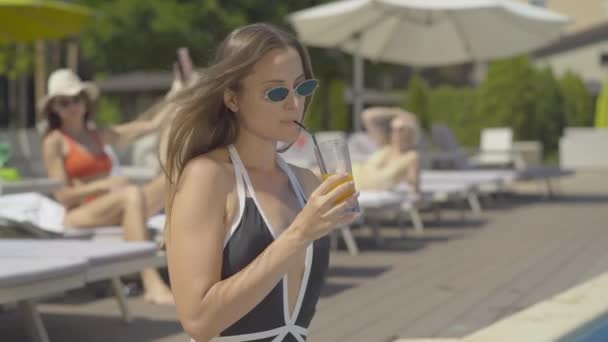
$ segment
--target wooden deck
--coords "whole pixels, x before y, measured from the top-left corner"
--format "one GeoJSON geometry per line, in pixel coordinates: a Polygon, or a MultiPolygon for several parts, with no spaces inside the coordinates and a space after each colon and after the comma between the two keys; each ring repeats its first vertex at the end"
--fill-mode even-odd
{"type": "Polygon", "coordinates": [[[453,215],[456,221],[429,228],[422,236],[408,236],[406,240],[393,239],[388,242],[388,248],[369,250],[360,257],[334,253],[332,261],[334,267],[328,281],[327,291],[330,295],[322,299],[311,332],[311,341],[390,341],[397,337],[461,337],[512,313],[518,311],[608,270],[608,187],[596,189],[595,193],[578,192],[567,186],[567,195],[558,200],[546,202],[532,196],[519,196],[494,205],[479,221],[459,222],[459,215],[453,215]]]}
{"type": "MultiPolygon", "coordinates": [[[[392,341],[398,337],[460,337],[608,270],[608,182],[604,181],[608,174],[581,174],[563,183],[564,196],[557,200],[545,201],[534,195],[522,194],[493,203],[481,218],[462,221],[458,212],[447,210],[441,223],[430,223],[422,235],[416,235],[411,231],[402,239],[398,229],[389,227],[383,230],[387,237],[385,246],[374,245],[370,232],[363,228],[356,231],[362,252],[359,256],[350,256],[344,251],[333,252],[327,285],[310,330],[309,341],[344,341],[355,342],[392,341]]],[[[136,319],[129,327],[121,324],[114,301],[110,298],[94,300],[83,295],[80,299],[55,300],[40,307],[52,341],[188,341],[175,318],[174,309],[150,306],[137,299],[131,300],[136,319]]],[[[18,315],[12,311],[0,313],[0,342],[21,341],[25,338],[18,315]]],[[[432,220],[433,215],[423,216],[432,220]]]]}

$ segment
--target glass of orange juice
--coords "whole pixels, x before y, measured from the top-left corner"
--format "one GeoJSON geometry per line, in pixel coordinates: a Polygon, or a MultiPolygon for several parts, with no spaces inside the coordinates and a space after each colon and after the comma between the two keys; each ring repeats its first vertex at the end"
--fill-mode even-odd
{"type": "MultiPolygon", "coordinates": [[[[334,174],[348,174],[348,178],[341,182],[334,185],[334,188],[342,184],[353,180],[351,163],[349,151],[347,143],[344,138],[337,138],[335,139],[320,141],[318,145],[319,149],[317,156],[317,160],[321,171],[321,175],[324,180],[334,174]]],[[[355,212],[360,212],[359,203],[355,200],[352,206],[348,207],[348,211],[355,212]]],[[[339,198],[338,202],[344,201],[352,195],[352,193],[348,193],[339,198]]]]}

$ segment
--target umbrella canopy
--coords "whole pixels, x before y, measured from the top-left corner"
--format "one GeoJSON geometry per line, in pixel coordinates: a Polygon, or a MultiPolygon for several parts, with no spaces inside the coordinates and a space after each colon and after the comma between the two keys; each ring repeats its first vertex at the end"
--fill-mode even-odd
{"type": "Polygon", "coordinates": [[[354,89],[357,100],[355,104],[355,124],[362,106],[361,99],[363,65],[361,58],[415,66],[439,66],[474,61],[484,61],[528,52],[550,43],[558,37],[568,21],[567,17],[545,9],[509,0],[343,0],[302,10],[289,15],[288,19],[304,43],[309,46],[337,48],[355,55],[354,89]]]}
{"type": "Polygon", "coordinates": [[[13,42],[18,41],[23,42],[41,39],[52,39],[59,38],[80,32],[84,25],[90,17],[91,13],[86,7],[65,3],[60,1],[42,0],[0,0],[0,42],[13,42]]]}
{"type": "Polygon", "coordinates": [[[533,50],[549,43],[558,37],[563,27],[568,21],[567,17],[539,7],[513,1],[492,0],[348,0],[334,2],[293,13],[289,17],[301,40],[308,45],[320,47],[337,47],[347,52],[358,53],[367,59],[403,64],[423,66],[437,66],[479,60],[486,60],[510,56],[533,50]]]}

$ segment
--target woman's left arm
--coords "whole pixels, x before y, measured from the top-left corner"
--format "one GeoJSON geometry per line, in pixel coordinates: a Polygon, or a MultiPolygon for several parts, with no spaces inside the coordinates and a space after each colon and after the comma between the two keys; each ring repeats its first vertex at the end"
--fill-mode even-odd
{"type": "Polygon", "coordinates": [[[138,119],[122,124],[116,125],[100,130],[102,139],[105,144],[120,145],[127,145],[139,138],[148,134],[159,131],[163,127],[168,124],[175,113],[174,107],[165,103],[154,105],[159,106],[158,113],[151,119],[146,120],[138,119]]]}

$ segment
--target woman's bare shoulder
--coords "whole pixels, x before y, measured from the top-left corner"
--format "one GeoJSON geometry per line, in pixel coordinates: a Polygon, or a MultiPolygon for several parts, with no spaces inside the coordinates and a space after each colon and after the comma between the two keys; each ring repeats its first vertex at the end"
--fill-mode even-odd
{"type": "Polygon", "coordinates": [[[48,151],[65,151],[64,143],[64,139],[62,134],[58,130],[54,130],[42,137],[42,146],[43,150],[48,151]]]}
{"type": "Polygon", "coordinates": [[[53,144],[59,142],[57,141],[61,142],[63,139],[62,133],[57,130],[52,130],[52,131],[42,137],[42,143],[45,144],[53,144]]]}
{"type": "Polygon", "coordinates": [[[202,176],[207,174],[219,176],[223,174],[229,164],[229,160],[220,148],[197,156],[186,163],[184,170],[184,175],[202,176]]]}
{"type": "Polygon", "coordinates": [[[215,190],[220,190],[224,189],[228,192],[230,185],[234,183],[232,175],[230,171],[230,160],[227,156],[227,152],[221,149],[217,149],[195,157],[186,163],[181,176],[181,185],[194,185],[198,183],[207,187],[211,187],[215,190]]]}

